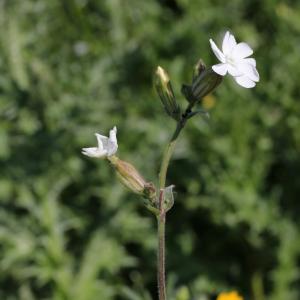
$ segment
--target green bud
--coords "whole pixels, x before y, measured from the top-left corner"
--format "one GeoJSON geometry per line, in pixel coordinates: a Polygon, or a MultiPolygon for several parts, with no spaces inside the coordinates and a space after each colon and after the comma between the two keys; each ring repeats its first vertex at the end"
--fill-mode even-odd
{"type": "Polygon", "coordinates": [[[156,190],[154,185],[150,182],[146,182],[145,180],[132,164],[124,161],[115,156],[111,156],[109,159],[116,171],[117,176],[123,185],[124,185],[133,192],[141,195],[148,199],[154,199],[156,195],[156,190]]]}
{"type": "Polygon", "coordinates": [[[199,60],[194,67],[193,78],[193,83],[201,73],[206,69],[206,65],[204,63],[202,59],[199,59],[199,60]]]}
{"type": "Polygon", "coordinates": [[[222,80],[222,76],[216,73],[210,68],[206,69],[200,73],[200,75],[194,79],[191,89],[191,97],[192,95],[190,102],[197,102],[210,93],[220,84],[222,80]]]}
{"type": "Polygon", "coordinates": [[[158,65],[155,75],[155,87],[158,94],[160,98],[166,112],[169,116],[176,120],[180,120],[180,115],[181,113],[180,108],[175,98],[175,97],[171,84],[170,79],[167,73],[164,69],[159,66],[158,65]]]}

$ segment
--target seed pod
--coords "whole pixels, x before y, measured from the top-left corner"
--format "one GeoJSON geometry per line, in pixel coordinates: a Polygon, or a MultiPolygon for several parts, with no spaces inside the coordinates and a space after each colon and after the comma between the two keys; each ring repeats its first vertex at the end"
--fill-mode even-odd
{"type": "Polygon", "coordinates": [[[145,181],[145,180],[142,176],[133,165],[116,157],[117,156],[111,156],[110,160],[116,171],[117,176],[123,185],[124,185],[134,193],[142,195],[146,198],[150,199],[154,199],[156,194],[156,190],[153,184],[145,181]]]}

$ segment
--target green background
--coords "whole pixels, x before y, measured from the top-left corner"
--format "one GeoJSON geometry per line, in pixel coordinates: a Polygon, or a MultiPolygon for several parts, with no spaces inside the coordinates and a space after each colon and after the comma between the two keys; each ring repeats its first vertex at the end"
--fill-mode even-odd
{"type": "Polygon", "coordinates": [[[167,264],[169,297],[178,300],[211,300],[221,291],[236,289],[248,300],[300,300],[300,259],[299,204],[300,181],[300,113],[299,90],[300,66],[300,1],[252,0],[144,0],[0,0],[0,300],[43,300],[108,300],[112,299],[137,300],[156,299],[156,223],[138,196],[132,194],[119,183],[107,161],[88,158],[81,154],[81,148],[96,145],[95,132],[106,134],[115,124],[118,128],[119,157],[134,164],[148,180],[156,180],[163,149],[175,126],[174,121],[165,114],[152,86],[154,70],[158,64],[168,70],[180,105],[184,107],[186,102],[180,94],[181,84],[191,81],[193,64],[201,57],[208,65],[218,63],[207,41],[212,37],[219,46],[226,30],[230,30],[239,41],[246,41],[254,49],[261,80],[253,90],[242,89],[227,75],[219,88],[202,104],[211,112],[209,121],[197,116],[190,121],[180,137],[166,182],[176,185],[176,204],[167,216],[167,264]]]}

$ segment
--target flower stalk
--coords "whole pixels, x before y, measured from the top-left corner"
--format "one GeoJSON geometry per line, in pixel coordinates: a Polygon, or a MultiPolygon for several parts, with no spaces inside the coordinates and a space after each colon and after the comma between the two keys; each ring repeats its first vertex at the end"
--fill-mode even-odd
{"type": "Polygon", "coordinates": [[[162,189],[165,187],[166,179],[167,172],[171,157],[174,151],[176,145],[177,139],[180,133],[184,126],[185,125],[181,122],[179,122],[173,135],[164,152],[161,166],[159,174],[159,188],[162,189]]]}
{"type": "Polygon", "coordinates": [[[165,273],[165,237],[166,217],[166,213],[171,207],[166,207],[165,198],[165,190],[167,171],[169,166],[170,160],[174,151],[177,140],[180,133],[184,127],[187,121],[192,110],[193,104],[189,104],[186,110],[182,115],[180,120],[178,122],[175,130],[173,135],[164,152],[164,153],[159,174],[159,190],[160,190],[158,202],[158,207],[159,213],[157,214],[158,238],[158,243],[157,264],[158,268],[157,273],[158,286],[159,300],[166,300],[167,298],[166,292],[165,273]]]}

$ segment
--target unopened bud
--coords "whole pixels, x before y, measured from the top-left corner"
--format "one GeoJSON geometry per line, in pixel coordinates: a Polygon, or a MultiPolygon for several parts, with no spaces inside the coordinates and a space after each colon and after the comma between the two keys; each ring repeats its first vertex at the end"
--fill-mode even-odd
{"type": "Polygon", "coordinates": [[[206,69],[206,67],[202,59],[199,59],[199,60],[194,67],[193,77],[193,81],[197,79],[196,78],[206,69]]]}
{"type": "Polygon", "coordinates": [[[201,73],[198,77],[194,79],[191,89],[191,97],[193,102],[199,101],[200,100],[215,89],[221,82],[223,77],[216,73],[210,68],[201,72],[201,73]]]}
{"type": "Polygon", "coordinates": [[[180,116],[180,108],[175,98],[175,97],[171,84],[170,79],[167,73],[164,69],[159,66],[158,65],[155,75],[155,87],[158,94],[161,100],[165,110],[167,114],[176,120],[179,120],[180,116]]]}
{"type": "Polygon", "coordinates": [[[114,167],[116,171],[116,173],[121,182],[122,183],[133,192],[137,194],[143,195],[146,198],[151,199],[155,198],[156,192],[155,188],[153,184],[145,181],[145,180],[142,176],[136,169],[133,165],[120,159],[115,156],[114,156],[110,158],[110,160],[114,167]]]}

